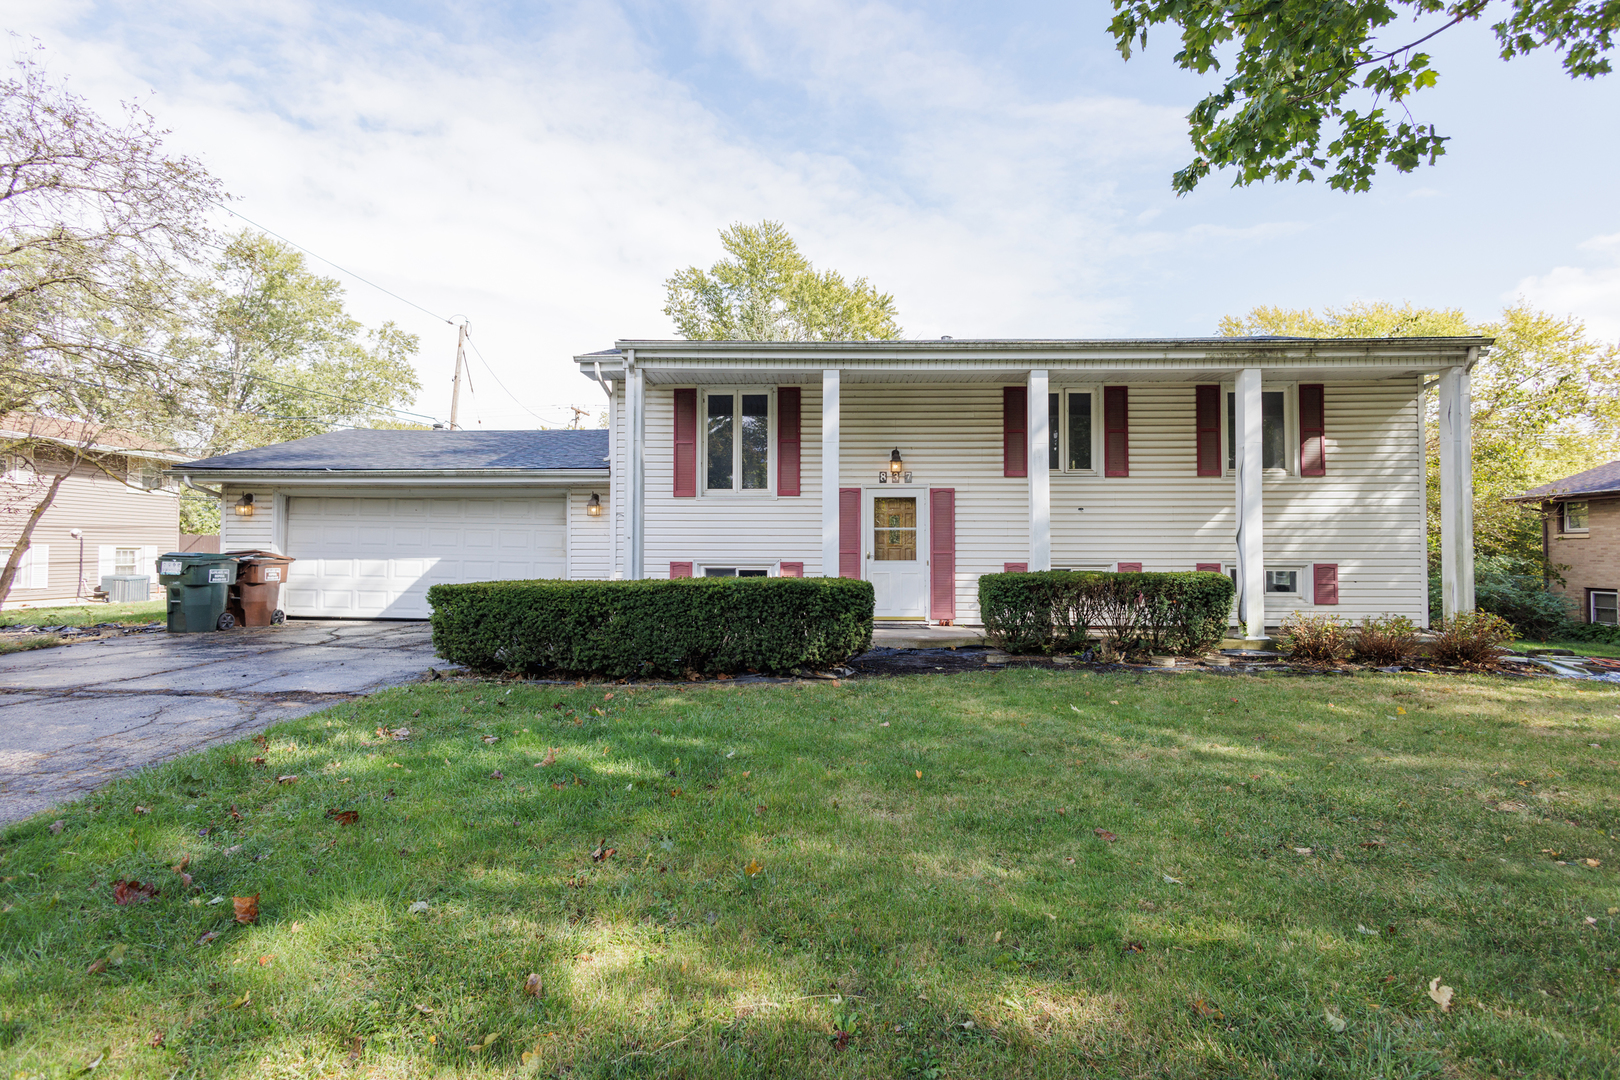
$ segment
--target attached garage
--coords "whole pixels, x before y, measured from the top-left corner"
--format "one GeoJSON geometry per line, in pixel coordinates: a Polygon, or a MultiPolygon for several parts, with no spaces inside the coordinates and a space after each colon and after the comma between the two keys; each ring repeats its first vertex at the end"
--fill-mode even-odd
{"type": "Polygon", "coordinates": [[[222,508],[222,550],[266,549],[294,557],[280,605],[290,617],[423,619],[431,615],[426,592],[435,583],[602,576],[609,562],[607,431],[509,431],[495,432],[360,430],[334,433],[208,459],[175,468],[193,487],[218,482],[222,508]]]}
{"type": "Polygon", "coordinates": [[[431,584],[512,579],[567,578],[566,498],[560,494],[530,497],[476,498],[441,497],[387,498],[292,495],[287,498],[287,549],[298,559],[289,570],[283,605],[288,615],[317,617],[426,618],[431,614],[425,594],[431,584]]]}

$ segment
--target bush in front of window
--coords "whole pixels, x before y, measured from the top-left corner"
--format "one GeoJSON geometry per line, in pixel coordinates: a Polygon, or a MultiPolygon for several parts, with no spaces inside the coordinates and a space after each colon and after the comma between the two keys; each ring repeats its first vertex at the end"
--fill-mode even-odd
{"type": "Polygon", "coordinates": [[[1099,631],[1109,646],[1118,654],[1165,653],[1196,657],[1216,645],[1225,636],[1235,593],[1234,583],[1224,574],[1209,572],[1131,572],[1119,573],[1052,571],[982,575],[979,580],[980,610],[990,641],[1012,653],[1069,652],[1084,648],[1092,631],[1099,631]]]}
{"type": "Polygon", "coordinates": [[[512,581],[435,585],[428,590],[434,644],[439,657],[480,671],[620,678],[757,673],[782,674],[801,668],[827,669],[871,647],[874,594],[870,582],[838,578],[757,578],[749,577],[626,581],[512,581]]]}
{"type": "Polygon", "coordinates": [[[1333,664],[1347,659],[1352,653],[1353,644],[1351,626],[1335,616],[1324,614],[1304,614],[1293,612],[1284,617],[1279,627],[1278,639],[1279,647],[1294,661],[1309,664],[1333,664]]]}

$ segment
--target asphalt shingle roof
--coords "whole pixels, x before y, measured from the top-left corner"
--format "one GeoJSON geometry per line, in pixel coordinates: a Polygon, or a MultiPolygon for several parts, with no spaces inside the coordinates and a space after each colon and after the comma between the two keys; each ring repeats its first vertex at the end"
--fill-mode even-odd
{"type": "Polygon", "coordinates": [[[1554,482],[1531,489],[1518,498],[1522,500],[1620,492],[1620,459],[1554,482]]]}
{"type": "Polygon", "coordinates": [[[477,431],[358,429],[338,431],[203,459],[175,468],[196,471],[217,470],[410,471],[507,469],[516,470],[579,470],[608,468],[609,434],[606,429],[477,431]]]}

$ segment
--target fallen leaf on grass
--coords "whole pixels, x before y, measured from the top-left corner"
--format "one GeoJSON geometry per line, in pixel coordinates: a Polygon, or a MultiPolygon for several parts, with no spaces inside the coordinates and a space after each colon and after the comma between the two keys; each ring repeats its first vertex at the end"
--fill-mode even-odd
{"type": "Polygon", "coordinates": [[[250,759],[251,764],[262,767],[267,764],[267,759],[262,756],[257,756],[250,759]]]}
{"type": "Polygon", "coordinates": [[[1451,1005],[1454,992],[1453,988],[1441,984],[1441,977],[1437,976],[1431,980],[1428,989],[1428,996],[1439,1005],[1442,1012],[1447,1012],[1451,1011],[1451,1005]]]}
{"type": "Polygon", "coordinates": [[[599,844],[597,848],[590,853],[593,862],[602,862],[616,854],[616,849],[605,846],[605,837],[599,844]]]}
{"type": "Polygon", "coordinates": [[[428,902],[419,900],[411,904],[408,908],[408,913],[413,914],[424,913],[428,911],[430,906],[428,902]]]}
{"type": "Polygon", "coordinates": [[[557,748],[549,748],[542,761],[537,763],[537,767],[548,767],[555,764],[559,752],[557,748]]]}
{"type": "Polygon", "coordinates": [[[236,806],[232,805],[230,809],[230,815],[233,820],[243,820],[243,815],[238,810],[236,806]]]}
{"type": "Polygon", "coordinates": [[[539,997],[543,988],[541,976],[537,973],[530,973],[528,976],[524,985],[524,995],[531,997],[539,997]]]}
{"type": "Polygon", "coordinates": [[[153,884],[143,884],[139,881],[118,879],[114,884],[113,892],[115,905],[127,905],[146,902],[159,895],[159,888],[153,884]]]}
{"type": "Polygon", "coordinates": [[[357,824],[359,817],[358,810],[339,810],[335,808],[329,808],[326,812],[326,817],[337,822],[341,826],[351,826],[357,824]]]}
{"type": "Polygon", "coordinates": [[[1308,855],[1313,854],[1313,849],[1309,847],[1294,847],[1292,850],[1296,853],[1302,855],[1308,855]]]}
{"type": "Polygon", "coordinates": [[[250,1003],[251,995],[251,991],[247,991],[241,998],[237,999],[229,1004],[228,1008],[233,1009],[242,1008],[250,1003]]]}
{"type": "Polygon", "coordinates": [[[1582,860],[1587,867],[1594,868],[1598,867],[1600,864],[1600,860],[1593,858],[1586,858],[1582,860]]]}
{"type": "Polygon", "coordinates": [[[1223,1019],[1223,1012],[1203,998],[1198,998],[1192,1004],[1192,1008],[1196,1015],[1205,1019],[1223,1019]]]}
{"type": "Polygon", "coordinates": [[[915,770],[915,774],[916,778],[920,780],[922,778],[922,774],[921,770],[915,770]]]}
{"type": "Polygon", "coordinates": [[[1093,830],[1094,834],[1105,841],[1111,843],[1116,842],[1119,838],[1114,834],[1108,830],[1098,827],[1093,830]]]}
{"type": "Polygon", "coordinates": [[[751,860],[744,868],[744,874],[750,878],[757,877],[764,869],[762,865],[756,860],[751,860]]]}
{"type": "Polygon", "coordinates": [[[202,946],[206,945],[221,936],[219,932],[215,931],[208,931],[199,937],[196,942],[197,945],[202,946]]]}
{"type": "Polygon", "coordinates": [[[269,966],[274,960],[274,955],[260,955],[257,959],[260,966],[269,966]]]}
{"type": "Polygon", "coordinates": [[[480,1053],[494,1043],[498,1037],[498,1033],[490,1033],[485,1036],[481,1042],[472,1044],[468,1044],[467,1049],[473,1053],[480,1053]]]}
{"type": "Polygon", "coordinates": [[[105,972],[109,963],[104,957],[91,963],[87,968],[87,974],[99,974],[105,972]]]}
{"type": "Polygon", "coordinates": [[[347,1063],[351,1067],[359,1063],[362,1057],[364,1044],[361,1036],[352,1036],[350,1042],[350,1051],[346,1059],[347,1063]]]}
{"type": "Polygon", "coordinates": [[[420,1004],[415,1004],[414,1008],[423,1015],[432,1015],[435,1010],[428,1006],[420,1004]]]}
{"type": "Polygon", "coordinates": [[[501,770],[496,769],[489,774],[489,778],[495,780],[500,780],[504,779],[504,775],[501,770]]]}
{"type": "Polygon", "coordinates": [[[1373,840],[1360,842],[1359,846],[1366,849],[1374,849],[1381,848],[1386,846],[1386,842],[1379,840],[1373,840]]]}
{"type": "Polygon", "coordinates": [[[1336,1033],[1342,1033],[1346,1028],[1347,1022],[1330,1007],[1324,1007],[1324,1019],[1332,1030],[1336,1033]]]}
{"type": "Polygon", "coordinates": [[[164,1032],[160,1031],[153,1034],[148,1041],[148,1045],[153,1048],[161,1049],[165,1045],[166,1035],[164,1032]]]}
{"type": "Polygon", "coordinates": [[[53,835],[60,834],[63,830],[66,824],[65,819],[58,819],[50,824],[48,828],[53,835]]]}
{"type": "Polygon", "coordinates": [[[144,815],[150,812],[147,807],[140,805],[136,805],[134,808],[134,812],[138,815],[144,815]]]}
{"type": "Polygon", "coordinates": [[[1185,884],[1182,880],[1167,874],[1163,875],[1164,883],[1177,884],[1185,884]]]}
{"type": "Polygon", "coordinates": [[[107,1046],[102,1049],[93,1060],[74,1073],[75,1076],[81,1076],[90,1073],[99,1067],[110,1053],[111,1047],[107,1046]]]}
{"type": "Polygon", "coordinates": [[[484,735],[482,738],[482,742],[486,744],[492,744],[499,741],[501,737],[494,735],[484,735]]]}
{"type": "Polygon", "coordinates": [[[232,898],[235,922],[246,925],[257,923],[259,918],[259,907],[258,902],[260,894],[256,893],[251,896],[232,898]]]}
{"type": "Polygon", "coordinates": [[[289,785],[297,782],[299,778],[296,774],[289,774],[287,775],[281,775],[276,778],[276,784],[289,785]]]}
{"type": "Polygon", "coordinates": [[[1357,932],[1365,935],[1376,936],[1378,935],[1379,931],[1369,928],[1359,923],[1356,928],[1357,932]]]}

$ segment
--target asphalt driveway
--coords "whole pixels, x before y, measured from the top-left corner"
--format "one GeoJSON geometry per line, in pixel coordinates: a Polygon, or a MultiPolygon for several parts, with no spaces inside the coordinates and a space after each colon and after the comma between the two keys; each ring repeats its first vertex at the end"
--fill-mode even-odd
{"type": "Polygon", "coordinates": [[[380,688],[416,680],[443,663],[435,658],[427,622],[298,621],[279,627],[196,635],[143,635],[0,656],[0,822],[13,821],[89,791],[121,773],[212,744],[249,736],[281,720],[297,717],[380,688]]]}

